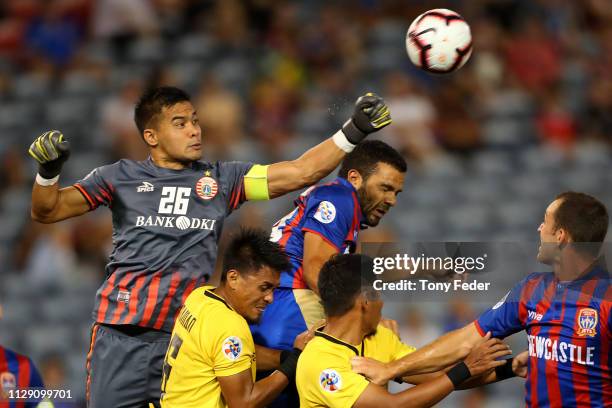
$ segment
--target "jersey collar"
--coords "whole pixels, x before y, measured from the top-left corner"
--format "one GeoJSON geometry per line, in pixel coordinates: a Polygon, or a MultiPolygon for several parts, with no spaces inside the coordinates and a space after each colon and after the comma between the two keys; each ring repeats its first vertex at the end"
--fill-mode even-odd
{"type": "Polygon", "coordinates": [[[206,289],[204,293],[204,295],[210,298],[218,301],[222,303],[229,309],[233,311],[234,309],[226,302],[227,301],[210,290],[208,289],[206,289]]]}
{"type": "Polygon", "coordinates": [[[315,331],[314,336],[322,338],[333,343],[341,345],[348,348],[352,351],[358,356],[364,356],[364,341],[361,342],[361,352],[359,352],[358,348],[353,345],[336,338],[322,331],[324,327],[321,327],[315,331]]]}
{"type": "Polygon", "coordinates": [[[576,278],[573,282],[580,282],[588,280],[600,278],[605,279],[609,279],[610,277],[609,272],[606,267],[605,262],[603,258],[598,258],[593,264],[589,271],[576,278]]]}
{"type": "Polygon", "coordinates": [[[360,229],[362,230],[368,228],[368,225],[366,223],[366,219],[362,212],[361,207],[359,200],[357,191],[353,185],[345,178],[339,176],[335,179],[339,184],[350,190],[355,195],[356,201],[358,207],[358,211],[360,218],[360,229]]]}

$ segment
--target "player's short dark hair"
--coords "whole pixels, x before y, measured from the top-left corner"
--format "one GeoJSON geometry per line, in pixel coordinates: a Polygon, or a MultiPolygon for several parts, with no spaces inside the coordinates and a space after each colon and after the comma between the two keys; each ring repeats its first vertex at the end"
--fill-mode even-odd
{"type": "Polygon", "coordinates": [[[190,101],[190,96],[184,91],[178,88],[169,86],[152,88],[144,92],[136,104],[134,112],[134,120],[139,131],[142,135],[145,129],[149,127],[151,123],[162,111],[163,107],[170,107],[178,103],[190,101]]]}
{"type": "Polygon", "coordinates": [[[278,272],[284,271],[290,269],[290,264],[287,256],[280,245],[269,240],[269,235],[266,231],[259,229],[244,228],[235,236],[230,241],[223,258],[223,270],[220,281],[225,282],[229,270],[234,269],[242,273],[252,273],[266,266],[278,272]]]}
{"type": "MultiPolygon", "coordinates": [[[[608,228],[609,218],[605,205],[595,198],[587,194],[578,192],[568,191],[558,195],[554,200],[561,200],[553,216],[555,225],[555,228],[562,228],[568,232],[574,242],[579,243],[602,243],[606,236],[608,228]]],[[[598,252],[601,245],[589,245],[586,249],[590,248],[593,253],[598,252]]]]}
{"type": "Polygon", "coordinates": [[[358,171],[365,180],[376,171],[378,163],[385,163],[393,167],[404,174],[407,170],[407,165],[405,160],[399,152],[384,142],[377,140],[367,140],[358,144],[352,152],[346,155],[341,165],[338,175],[344,178],[348,178],[348,172],[353,169],[358,171]]]}
{"type": "Polygon", "coordinates": [[[318,280],[318,287],[320,296],[326,316],[342,316],[354,306],[356,298],[362,293],[371,298],[376,295],[372,285],[374,280],[373,269],[374,265],[371,257],[361,254],[338,254],[330,258],[321,268],[318,280]]]}

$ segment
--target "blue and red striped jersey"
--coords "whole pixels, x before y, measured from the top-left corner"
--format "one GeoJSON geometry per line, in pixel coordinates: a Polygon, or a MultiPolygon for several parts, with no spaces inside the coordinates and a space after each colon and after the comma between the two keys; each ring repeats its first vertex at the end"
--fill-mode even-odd
{"type": "Polygon", "coordinates": [[[502,338],[524,329],[527,333],[529,358],[526,386],[526,405],[533,408],[550,407],[588,407],[597,408],[612,407],[612,312],[612,289],[609,272],[599,265],[574,281],[559,281],[552,272],[531,274],[514,287],[500,302],[480,316],[475,323],[482,336],[491,330],[492,336],[502,338]]]}
{"type": "Polygon", "coordinates": [[[244,176],[252,166],[252,163],[230,162],[195,162],[189,167],[179,170],[157,167],[150,158],[144,161],[122,160],[110,165],[99,167],[74,185],[89,203],[92,210],[103,204],[111,209],[113,222],[113,249],[106,267],[106,278],[97,293],[93,316],[96,322],[110,324],[130,324],[171,332],[175,318],[187,295],[196,287],[204,284],[213,273],[217,255],[217,246],[225,218],[245,201],[244,176]]]}
{"type": "Polygon", "coordinates": [[[302,193],[295,202],[295,209],[272,226],[271,240],[280,244],[285,250],[290,259],[292,267],[289,271],[282,271],[280,281],[280,287],[289,288],[308,288],[304,279],[302,266],[304,246],[304,233],[310,232],[318,235],[341,253],[347,253],[354,252],[358,235],[363,218],[356,190],[346,179],[339,177],[331,182],[311,187],[302,193]]]}
{"type": "Polygon", "coordinates": [[[39,403],[13,400],[8,402],[8,393],[9,389],[43,388],[44,386],[41,376],[33,363],[29,358],[7,349],[0,345],[0,408],[27,408],[34,407],[39,403]]]}

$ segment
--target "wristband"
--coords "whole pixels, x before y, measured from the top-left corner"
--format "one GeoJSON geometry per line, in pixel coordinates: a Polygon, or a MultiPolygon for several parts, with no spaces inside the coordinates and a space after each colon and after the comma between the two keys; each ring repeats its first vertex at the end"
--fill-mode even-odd
{"type": "Polygon", "coordinates": [[[57,183],[59,179],[59,175],[49,179],[43,177],[39,174],[37,174],[35,179],[36,183],[42,186],[46,187],[51,186],[57,183]]]}
{"type": "Polygon", "coordinates": [[[301,353],[301,350],[295,348],[290,351],[286,350],[281,352],[281,362],[278,371],[282,372],[288,379],[289,383],[293,383],[295,380],[295,374],[296,372],[298,359],[301,353]]]}
{"type": "Polygon", "coordinates": [[[451,369],[446,374],[453,384],[454,387],[456,388],[462,383],[471,377],[469,369],[464,362],[460,362],[451,369]]]}
{"type": "Polygon", "coordinates": [[[512,369],[512,366],[513,358],[511,358],[506,360],[504,365],[496,367],[495,369],[497,380],[504,380],[510,378],[517,376],[516,375],[512,369]]]}
{"type": "Polygon", "coordinates": [[[351,143],[347,138],[343,131],[344,130],[338,130],[333,136],[332,138],[334,142],[337,146],[339,148],[345,152],[348,153],[352,152],[356,145],[351,143]]]}

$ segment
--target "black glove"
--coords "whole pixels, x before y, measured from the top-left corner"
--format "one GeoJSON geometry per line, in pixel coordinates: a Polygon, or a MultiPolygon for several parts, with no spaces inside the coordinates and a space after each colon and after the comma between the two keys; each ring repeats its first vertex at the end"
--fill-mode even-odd
{"type": "Polygon", "coordinates": [[[31,145],[28,152],[39,164],[39,169],[38,173],[45,179],[52,179],[60,174],[62,166],[69,156],[70,152],[70,145],[61,132],[57,130],[53,130],[44,133],[35,140],[31,145]]]}
{"type": "Polygon", "coordinates": [[[358,98],[355,104],[355,108],[353,114],[349,120],[343,125],[342,130],[349,142],[353,144],[357,144],[369,134],[377,131],[388,125],[392,122],[389,109],[382,98],[372,93],[368,93],[358,98]]]}
{"type": "Polygon", "coordinates": [[[282,372],[287,378],[290,384],[295,381],[295,374],[296,372],[298,359],[302,351],[294,347],[291,351],[286,350],[281,352],[281,362],[278,371],[282,372]]]}

